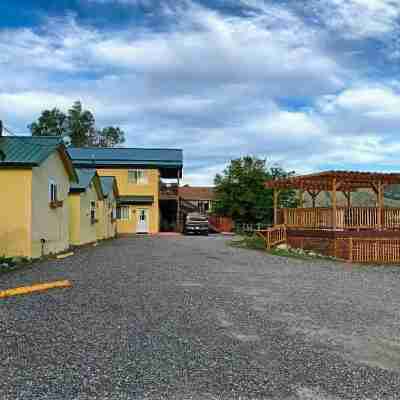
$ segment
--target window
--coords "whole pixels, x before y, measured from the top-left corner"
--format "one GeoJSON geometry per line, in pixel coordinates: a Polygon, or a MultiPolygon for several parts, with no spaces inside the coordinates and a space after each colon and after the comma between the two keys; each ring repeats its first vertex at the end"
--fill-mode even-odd
{"type": "Polygon", "coordinates": [[[58,200],[57,184],[56,183],[53,179],[50,179],[49,182],[49,201],[52,202],[57,202],[58,200]]]}
{"type": "Polygon", "coordinates": [[[130,210],[129,206],[121,206],[117,208],[117,219],[122,220],[129,220],[130,218],[130,210]]]}
{"type": "Polygon", "coordinates": [[[128,170],[128,183],[139,184],[147,184],[148,182],[146,171],[144,170],[136,169],[138,170],[128,170]]]}
{"type": "Polygon", "coordinates": [[[93,225],[96,221],[96,203],[95,201],[91,201],[90,208],[90,214],[91,222],[93,225]]]}

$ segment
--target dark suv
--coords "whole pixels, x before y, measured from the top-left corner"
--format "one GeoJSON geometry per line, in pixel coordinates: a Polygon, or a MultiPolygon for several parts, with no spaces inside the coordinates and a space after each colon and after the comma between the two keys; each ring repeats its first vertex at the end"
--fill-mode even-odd
{"type": "Polygon", "coordinates": [[[184,234],[197,234],[208,235],[209,233],[209,229],[208,218],[198,213],[189,213],[186,218],[184,229],[184,234]]]}

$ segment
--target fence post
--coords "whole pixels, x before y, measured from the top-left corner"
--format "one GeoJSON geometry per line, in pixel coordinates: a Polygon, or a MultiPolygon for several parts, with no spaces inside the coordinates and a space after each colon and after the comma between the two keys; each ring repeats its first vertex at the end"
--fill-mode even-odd
{"type": "Polygon", "coordinates": [[[349,262],[352,263],[353,261],[353,239],[351,236],[349,239],[349,262]]]}

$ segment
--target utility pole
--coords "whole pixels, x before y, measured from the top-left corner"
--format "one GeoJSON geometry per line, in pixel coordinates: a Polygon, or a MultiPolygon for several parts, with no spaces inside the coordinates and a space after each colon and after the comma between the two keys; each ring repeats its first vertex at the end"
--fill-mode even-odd
{"type": "Polygon", "coordinates": [[[3,122],[4,121],[0,120],[0,137],[3,136],[3,122]]]}

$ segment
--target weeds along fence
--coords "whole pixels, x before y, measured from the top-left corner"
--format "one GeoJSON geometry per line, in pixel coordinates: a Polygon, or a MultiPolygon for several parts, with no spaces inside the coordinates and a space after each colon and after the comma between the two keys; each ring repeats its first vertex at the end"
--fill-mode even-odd
{"type": "Polygon", "coordinates": [[[273,226],[271,224],[255,223],[257,224],[245,223],[235,223],[234,228],[235,233],[240,234],[252,235],[253,234],[259,231],[265,230],[273,226]]]}

